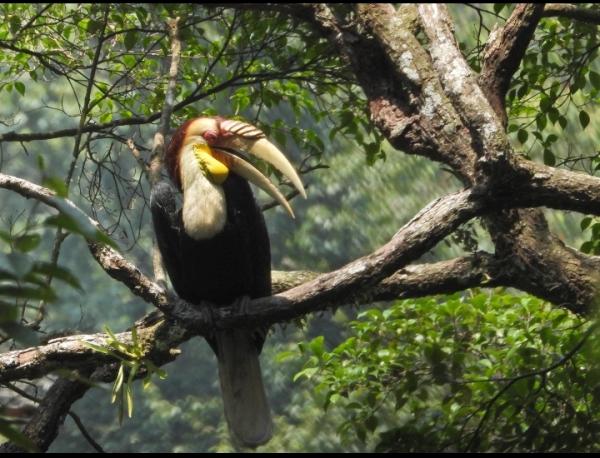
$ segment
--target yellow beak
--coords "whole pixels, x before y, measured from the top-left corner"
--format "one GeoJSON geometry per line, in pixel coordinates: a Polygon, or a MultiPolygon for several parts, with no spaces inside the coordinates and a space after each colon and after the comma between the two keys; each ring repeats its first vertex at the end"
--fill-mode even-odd
{"type": "Polygon", "coordinates": [[[201,168],[205,171],[205,175],[215,184],[222,184],[226,179],[229,173],[227,165],[215,158],[212,151],[208,145],[204,144],[195,144],[193,147],[194,154],[201,168]]]}

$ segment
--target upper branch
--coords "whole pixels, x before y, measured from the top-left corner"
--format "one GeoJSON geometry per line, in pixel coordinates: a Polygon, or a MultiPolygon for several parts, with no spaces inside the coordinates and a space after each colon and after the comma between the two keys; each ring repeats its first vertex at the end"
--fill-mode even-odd
{"type": "Polygon", "coordinates": [[[495,163],[499,160],[505,160],[509,157],[510,147],[502,123],[490,106],[483,92],[477,83],[476,76],[463,56],[454,37],[451,19],[446,7],[439,4],[420,4],[418,8],[421,22],[430,41],[428,49],[434,66],[441,81],[446,93],[471,133],[478,156],[493,158],[495,163]]]}
{"type": "Polygon", "coordinates": [[[592,24],[600,25],[600,10],[580,7],[575,4],[549,3],[544,6],[543,17],[565,17],[592,24]]]}
{"type": "Polygon", "coordinates": [[[502,120],[503,125],[506,125],[505,97],[510,85],[511,79],[518,68],[530,42],[544,10],[544,4],[519,4],[501,29],[496,30],[491,33],[486,46],[483,59],[483,65],[479,81],[493,109],[502,120]]]}

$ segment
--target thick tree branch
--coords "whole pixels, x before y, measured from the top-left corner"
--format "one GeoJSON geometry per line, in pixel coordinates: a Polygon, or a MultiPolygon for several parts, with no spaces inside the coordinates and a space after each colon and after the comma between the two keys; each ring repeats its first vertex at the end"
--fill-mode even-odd
{"type": "MultiPolygon", "coordinates": [[[[272,297],[252,300],[251,311],[246,314],[248,327],[257,323],[287,321],[311,312],[348,303],[357,293],[373,287],[382,280],[404,266],[418,258],[461,224],[471,219],[481,210],[481,204],[474,199],[469,189],[438,199],[426,207],[410,221],[400,229],[388,243],[371,254],[358,259],[337,270],[319,276],[313,280],[272,297]]],[[[219,319],[228,327],[237,321],[232,309],[219,309],[219,319]]]]}
{"type": "MultiPolygon", "coordinates": [[[[579,313],[584,313],[590,310],[596,301],[597,272],[599,263],[597,258],[589,257],[569,248],[550,232],[544,216],[540,210],[505,210],[496,215],[490,215],[485,220],[499,255],[513,260],[513,265],[522,272],[517,278],[516,287],[579,313]]],[[[597,184],[586,177],[543,166],[527,161],[510,157],[510,168],[522,177],[514,182],[517,187],[510,189],[503,180],[504,171],[494,166],[494,160],[482,167],[494,183],[499,201],[506,199],[522,201],[523,206],[534,205],[546,205],[556,208],[563,208],[567,205],[576,207],[581,211],[588,211],[589,206],[595,206],[596,199],[594,189],[597,184]],[[585,183],[584,190],[574,190],[572,184],[581,180],[585,183]],[[560,197],[548,198],[557,188],[561,188],[560,197]],[[529,179],[534,182],[525,184],[529,179]]],[[[520,6],[499,32],[493,33],[488,42],[482,75],[479,80],[487,98],[498,115],[506,126],[505,100],[506,88],[524,52],[523,39],[530,40],[534,25],[540,20],[535,6],[520,6]],[[508,62],[508,69],[500,68],[508,62]]]]}
{"type": "Polygon", "coordinates": [[[544,4],[518,4],[502,28],[493,31],[488,39],[484,53],[482,70],[480,74],[479,81],[484,91],[489,98],[490,103],[497,115],[501,117],[503,125],[506,125],[505,97],[514,74],[518,68],[530,42],[544,10],[544,4]]]}
{"type": "Polygon", "coordinates": [[[357,5],[357,19],[375,39],[377,48],[357,30],[348,39],[347,53],[362,86],[369,99],[369,107],[374,121],[392,145],[409,153],[422,155],[449,165],[467,182],[472,174],[475,156],[470,143],[468,132],[456,111],[448,100],[429,56],[415,35],[415,23],[418,12],[414,5],[405,5],[397,10],[392,5],[372,4],[357,5]],[[397,103],[404,99],[409,106],[404,108],[397,103]],[[378,65],[383,70],[373,71],[374,65],[378,65]],[[359,47],[355,43],[361,39],[365,42],[359,47]],[[405,110],[400,117],[399,108],[405,110]],[[375,48],[367,51],[361,48],[375,48]]]}
{"type": "MultiPolygon", "coordinates": [[[[358,290],[346,299],[345,304],[369,304],[375,301],[382,301],[461,291],[467,288],[481,286],[515,285],[510,264],[487,253],[477,253],[465,257],[428,264],[406,266],[372,288],[358,290]]],[[[21,379],[35,379],[61,368],[93,368],[111,362],[112,358],[91,349],[85,342],[105,347],[108,336],[103,333],[87,335],[76,335],[54,339],[41,346],[0,354],[0,384],[21,379]]],[[[177,355],[170,350],[210,325],[221,327],[247,325],[248,320],[259,321],[271,319],[271,307],[267,298],[253,302],[247,313],[241,313],[236,306],[213,310],[212,320],[199,308],[189,307],[188,321],[177,324],[160,319],[149,326],[141,322],[137,324],[138,335],[147,343],[148,355],[154,363],[159,365],[172,360],[177,355]],[[184,329],[191,324],[201,324],[193,332],[184,329]]],[[[275,289],[281,289],[302,284],[309,278],[319,277],[317,273],[308,272],[274,273],[275,289]]],[[[301,315],[293,303],[287,302],[288,310],[281,311],[290,319],[301,315]]],[[[131,344],[131,333],[127,331],[115,335],[120,342],[131,344]]],[[[317,310],[324,310],[328,304],[323,303],[317,310]]],[[[335,305],[345,305],[340,302],[335,305]]]]}
{"type": "MultiPolygon", "coordinates": [[[[53,339],[44,345],[4,353],[0,355],[0,384],[21,379],[36,379],[60,369],[80,369],[92,370],[114,362],[114,358],[105,354],[97,352],[88,346],[85,342],[103,347],[107,347],[109,336],[103,333],[84,335],[75,335],[53,339]]],[[[180,325],[160,318],[157,322],[149,325],[139,324],[136,328],[139,338],[144,344],[146,351],[146,357],[159,366],[171,361],[177,357],[178,353],[173,349],[195,335],[180,325]]],[[[131,331],[115,334],[120,343],[132,344],[131,331]]],[[[196,311],[197,316],[206,320],[206,316],[196,311]]]]}
{"type": "MultiPolygon", "coordinates": [[[[387,72],[369,61],[369,56],[374,56],[379,63],[389,61],[384,52],[362,42],[365,35],[351,24],[343,24],[327,7],[310,5],[292,6],[281,11],[307,21],[320,33],[329,39],[349,62],[368,98],[373,121],[395,147],[450,164],[467,183],[475,183],[493,198],[494,193],[505,198],[496,200],[496,205],[505,208],[513,198],[522,199],[522,204],[574,207],[589,213],[588,202],[596,209],[595,191],[589,187],[583,194],[569,186],[553,186],[563,172],[546,171],[536,179],[535,203],[521,191],[510,193],[510,184],[522,186],[536,164],[522,164],[513,157],[504,132],[505,113],[495,111],[504,104],[495,104],[491,110],[488,100],[497,100],[499,96],[490,92],[503,85],[483,85],[480,89],[455,42],[446,10],[438,5],[420,5],[421,23],[430,41],[429,48],[436,71],[436,77],[441,79],[445,91],[461,117],[448,125],[455,134],[435,132],[433,143],[420,127],[422,111],[413,113],[407,111],[407,105],[398,104],[405,96],[406,85],[397,85],[393,72],[387,72]],[[463,151],[471,151],[455,162],[448,159],[460,140],[470,145],[463,151]],[[477,167],[480,172],[476,177],[469,165],[473,154],[479,156],[477,167]],[[406,149],[401,142],[391,140],[397,131],[409,145],[406,149]],[[561,188],[559,203],[553,203],[549,196],[561,188]],[[436,152],[432,154],[423,145],[435,145],[436,152]],[[463,124],[469,127],[468,133],[455,128],[463,124]],[[445,136],[450,140],[444,145],[438,141],[445,136]],[[411,130],[406,128],[409,117],[411,130]]],[[[519,288],[579,312],[587,311],[595,302],[596,281],[593,274],[597,271],[595,258],[585,256],[567,247],[549,232],[542,213],[538,210],[507,210],[489,216],[486,220],[499,255],[512,261],[512,266],[520,271],[519,288]]],[[[527,37],[537,19],[535,7],[520,7],[507,25],[498,44],[521,46],[515,39],[527,37]]],[[[385,37],[377,36],[390,30],[384,17],[380,25],[366,14],[356,14],[356,23],[360,22],[375,37],[370,43],[386,44],[385,37]]],[[[513,66],[519,59],[520,51],[494,46],[488,48],[490,60],[499,65],[510,57],[513,66]],[[492,48],[505,53],[492,60],[492,48]]],[[[414,25],[408,17],[405,26],[414,31],[414,25]]],[[[374,6],[372,12],[384,11],[386,7],[374,6]]]]}
{"type": "MultiPolygon", "coordinates": [[[[449,260],[426,264],[414,264],[408,265],[385,279],[373,287],[358,293],[350,299],[348,303],[366,303],[418,297],[429,295],[451,293],[475,287],[514,286],[517,273],[511,266],[510,260],[500,259],[488,253],[478,252],[470,255],[449,260]]],[[[273,271],[273,288],[276,293],[282,292],[319,277],[320,273],[305,271],[295,271],[287,272],[273,271]]]]}
{"type": "Polygon", "coordinates": [[[497,255],[510,260],[513,267],[521,272],[514,277],[516,282],[513,286],[577,313],[584,314],[593,311],[597,301],[598,284],[600,284],[600,256],[587,256],[567,246],[549,231],[548,225],[542,212],[538,210],[508,210],[488,219],[487,223],[496,248],[497,255]]]}
{"type": "Polygon", "coordinates": [[[542,207],[581,212],[585,214],[600,214],[600,178],[579,172],[555,168],[523,159],[518,159],[515,163],[515,174],[509,187],[497,190],[495,198],[498,202],[506,202],[510,200],[510,207],[542,207]]]}
{"type": "Polygon", "coordinates": [[[501,121],[495,113],[477,82],[476,76],[465,59],[460,50],[454,36],[451,19],[446,6],[441,4],[420,4],[418,8],[421,22],[430,41],[428,49],[432,57],[432,61],[446,93],[458,112],[465,125],[469,128],[475,149],[478,156],[493,164],[504,163],[509,159],[511,149],[501,121]]]}
{"type": "Polygon", "coordinates": [[[600,25],[600,10],[581,7],[574,4],[549,3],[544,6],[543,17],[564,17],[596,25],[600,25]]]}

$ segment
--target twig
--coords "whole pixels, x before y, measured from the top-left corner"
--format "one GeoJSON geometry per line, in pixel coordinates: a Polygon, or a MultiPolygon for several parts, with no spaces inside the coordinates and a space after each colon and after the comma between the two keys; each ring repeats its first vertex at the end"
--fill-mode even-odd
{"type": "Polygon", "coordinates": [[[84,425],[79,416],[72,411],[68,411],[68,415],[72,418],[79,430],[87,441],[97,452],[102,453],[106,453],[104,449],[97,443],[87,430],[84,425]]]}

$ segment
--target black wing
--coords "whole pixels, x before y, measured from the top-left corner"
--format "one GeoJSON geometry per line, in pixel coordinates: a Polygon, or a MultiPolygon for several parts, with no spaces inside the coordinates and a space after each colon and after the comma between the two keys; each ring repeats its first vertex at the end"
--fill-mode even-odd
{"type": "Polygon", "coordinates": [[[151,208],[158,245],[166,268],[174,288],[178,295],[188,302],[195,303],[206,300],[222,305],[228,305],[238,298],[245,295],[253,298],[271,295],[270,243],[263,216],[255,201],[248,183],[237,175],[231,174],[223,185],[227,204],[227,221],[223,230],[211,239],[203,240],[195,240],[189,237],[183,229],[181,210],[176,210],[175,190],[166,182],[159,183],[154,187],[151,197],[151,208]]]}

